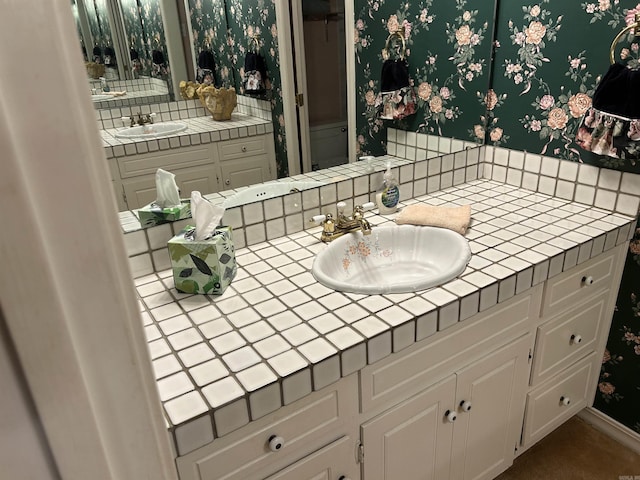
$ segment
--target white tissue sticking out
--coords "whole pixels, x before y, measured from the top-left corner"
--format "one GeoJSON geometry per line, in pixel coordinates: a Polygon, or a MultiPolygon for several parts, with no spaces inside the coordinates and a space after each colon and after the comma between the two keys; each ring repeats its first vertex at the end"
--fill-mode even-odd
{"type": "Polygon", "coordinates": [[[156,172],[156,187],[157,197],[155,203],[161,208],[169,208],[181,205],[179,193],[179,190],[175,181],[175,175],[162,169],[158,169],[156,172]]]}
{"type": "Polygon", "coordinates": [[[219,224],[225,210],[224,206],[214,205],[206,199],[197,191],[192,191],[191,196],[191,209],[192,217],[195,222],[195,240],[200,241],[204,240],[211,236],[216,228],[219,224]]]}

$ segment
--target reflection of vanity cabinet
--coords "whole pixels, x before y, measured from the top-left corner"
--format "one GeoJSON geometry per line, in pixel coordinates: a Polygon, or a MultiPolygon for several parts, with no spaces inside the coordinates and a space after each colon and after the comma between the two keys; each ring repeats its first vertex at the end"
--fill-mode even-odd
{"type": "Polygon", "coordinates": [[[162,168],[175,174],[177,184],[180,189],[182,197],[189,197],[191,191],[197,190],[204,194],[230,189],[271,180],[276,178],[275,154],[273,136],[269,134],[265,134],[198,145],[110,159],[110,168],[118,202],[119,210],[140,208],[156,199],[155,176],[157,168],[162,168]]]}
{"type": "MultiPolygon", "coordinates": [[[[226,435],[205,446],[176,458],[181,480],[243,479],[302,480],[321,478],[340,480],[395,480],[403,478],[423,478],[435,480],[491,480],[510,466],[516,457],[592,401],[625,256],[626,244],[622,244],[445,330],[428,337],[345,378],[226,435]],[[275,449],[269,442],[280,436],[284,446],[275,449]]],[[[366,345],[370,355],[375,348],[376,337],[366,345]]],[[[403,335],[399,329],[382,335],[403,335]]]]}

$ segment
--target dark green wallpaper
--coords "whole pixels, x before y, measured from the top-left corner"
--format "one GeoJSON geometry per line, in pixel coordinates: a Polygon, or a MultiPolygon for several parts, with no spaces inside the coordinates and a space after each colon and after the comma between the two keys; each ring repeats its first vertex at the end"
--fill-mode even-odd
{"type": "Polygon", "coordinates": [[[357,131],[359,152],[377,155],[385,153],[386,128],[391,127],[478,141],[484,141],[483,119],[486,101],[494,102],[493,96],[486,95],[489,79],[489,61],[493,26],[494,0],[425,0],[413,2],[400,2],[385,0],[355,0],[356,19],[354,44],[356,53],[357,131]],[[388,35],[395,32],[404,32],[410,74],[417,97],[418,108],[416,114],[401,121],[380,120],[378,113],[381,69],[383,62],[382,54],[388,35]]]}
{"type": "Polygon", "coordinates": [[[249,47],[253,48],[253,37],[258,40],[260,53],[264,57],[268,71],[267,94],[260,98],[268,100],[271,104],[276,152],[277,174],[279,178],[288,176],[288,165],[283,107],[275,4],[270,0],[190,0],[190,11],[192,27],[194,31],[194,48],[198,53],[206,38],[215,38],[217,76],[219,85],[234,85],[238,94],[243,94],[242,83],[242,75],[244,71],[244,59],[249,47]],[[221,17],[220,8],[224,8],[226,22],[221,17]]]}
{"type": "Polygon", "coordinates": [[[233,57],[228,47],[227,24],[227,17],[225,7],[225,0],[189,0],[191,24],[193,35],[193,47],[196,63],[201,52],[208,49],[212,51],[215,61],[215,83],[217,87],[236,87],[236,82],[234,75],[233,57]]]}
{"type": "Polygon", "coordinates": [[[93,0],[85,2],[85,3],[90,31],[94,41],[94,45],[89,46],[88,51],[90,57],[94,46],[98,46],[104,51],[105,47],[113,45],[110,25],[108,20],[106,0],[93,0]]]}
{"type": "Polygon", "coordinates": [[[169,80],[169,66],[160,5],[159,0],[120,0],[128,45],[128,50],[132,48],[138,53],[140,62],[139,69],[135,73],[139,75],[152,76],[169,80]],[[153,50],[161,51],[165,57],[166,68],[153,68],[152,55],[153,50]]]}

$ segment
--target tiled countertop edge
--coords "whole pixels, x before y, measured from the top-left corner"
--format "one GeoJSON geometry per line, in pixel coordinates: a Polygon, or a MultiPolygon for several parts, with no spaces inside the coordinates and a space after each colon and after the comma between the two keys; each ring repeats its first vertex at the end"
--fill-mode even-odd
{"type": "MultiPolygon", "coordinates": [[[[349,303],[338,304],[337,310],[344,309],[342,315],[360,319],[296,347],[277,361],[261,361],[209,385],[171,398],[164,402],[169,427],[180,455],[186,453],[275,410],[412,344],[462,321],[628,240],[633,234],[633,218],[583,206],[577,206],[599,218],[571,230],[548,243],[543,241],[538,248],[529,249],[524,242],[506,242],[514,248],[523,247],[512,255],[505,252],[503,259],[482,257],[483,252],[491,250],[491,241],[500,240],[499,233],[487,231],[486,226],[493,226],[497,232],[510,231],[518,241],[518,231],[501,230],[494,216],[490,222],[480,222],[486,231],[470,229],[468,236],[474,255],[470,268],[458,279],[407,300],[405,305],[402,295],[371,296],[369,301],[362,295],[324,293],[324,302],[336,305],[332,295],[349,303]],[[196,445],[183,440],[194,427],[208,431],[196,445]],[[365,301],[378,302],[385,307],[374,313],[358,306],[365,301]]],[[[257,265],[262,265],[259,254],[290,241],[305,245],[311,255],[325,247],[317,239],[319,227],[237,251],[240,273],[232,285],[239,287],[251,281],[253,276],[266,275],[257,265]]],[[[493,196],[533,197],[541,207],[571,214],[576,204],[491,181],[493,196]]],[[[444,190],[427,198],[407,199],[406,204],[423,200],[433,204],[449,204],[462,203],[473,194],[474,185],[487,184],[483,179],[444,190]],[[467,189],[463,198],[454,194],[461,189],[467,189]]],[[[314,286],[309,272],[313,255],[297,261],[302,270],[298,276],[301,290],[314,286]]],[[[216,303],[225,318],[234,315],[234,302],[245,301],[241,292],[227,299],[224,294],[216,303]]],[[[169,289],[172,284],[171,271],[162,271],[158,275],[169,289]]],[[[487,208],[474,210],[474,218],[482,219],[493,206],[487,204],[487,208]]],[[[379,225],[388,222],[388,218],[369,214],[369,221],[379,225]]],[[[565,222],[562,217],[553,217],[546,226],[551,232],[554,223],[565,222]]],[[[136,281],[140,291],[151,279],[141,278],[136,281]]],[[[519,206],[513,201],[513,209],[505,215],[518,215],[519,206]]],[[[188,303],[188,296],[178,295],[177,303],[188,303]]],[[[146,311],[148,325],[156,323],[146,311]]],[[[265,311],[260,314],[266,318],[272,313],[265,311]]]]}

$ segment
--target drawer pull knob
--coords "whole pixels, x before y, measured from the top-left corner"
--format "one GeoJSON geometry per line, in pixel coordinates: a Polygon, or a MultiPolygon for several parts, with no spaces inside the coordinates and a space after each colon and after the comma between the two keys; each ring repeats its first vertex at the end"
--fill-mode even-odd
{"type": "Polygon", "coordinates": [[[339,477],[338,480],[351,480],[350,478],[343,475],[339,477]]]}
{"type": "Polygon", "coordinates": [[[465,412],[469,412],[471,409],[472,405],[470,401],[466,401],[464,400],[460,402],[460,409],[465,412]]]}
{"type": "Polygon", "coordinates": [[[448,422],[451,423],[455,422],[457,415],[455,412],[456,411],[447,410],[445,413],[445,417],[448,422]]]}
{"type": "Polygon", "coordinates": [[[276,435],[272,435],[269,439],[268,441],[269,449],[273,452],[278,452],[284,447],[285,443],[284,439],[281,437],[276,435]]]}
{"type": "Polygon", "coordinates": [[[230,181],[228,178],[225,182],[225,185],[230,185],[230,181]]]}
{"type": "Polygon", "coordinates": [[[582,337],[579,335],[574,335],[571,335],[571,344],[580,344],[582,341],[582,337]]]}
{"type": "Polygon", "coordinates": [[[560,400],[561,405],[565,406],[569,406],[571,402],[570,398],[568,397],[562,396],[561,395],[560,400]]]}
{"type": "Polygon", "coordinates": [[[585,286],[589,286],[593,284],[594,282],[594,278],[591,276],[583,276],[582,278],[582,282],[585,286]]]}
{"type": "Polygon", "coordinates": [[[247,147],[246,146],[242,146],[241,148],[242,152],[246,152],[247,151],[247,147]]]}

